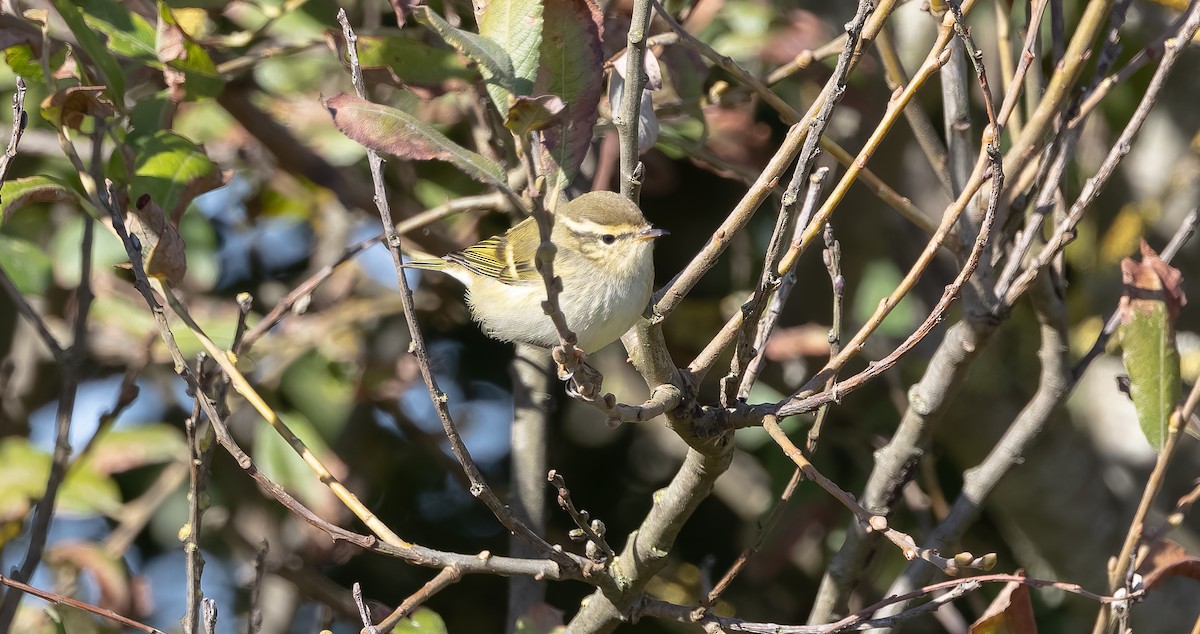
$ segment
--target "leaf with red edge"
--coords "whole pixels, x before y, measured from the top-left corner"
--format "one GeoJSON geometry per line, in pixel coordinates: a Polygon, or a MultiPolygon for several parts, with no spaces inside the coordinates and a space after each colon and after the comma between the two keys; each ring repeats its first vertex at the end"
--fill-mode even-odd
{"type": "Polygon", "coordinates": [[[401,158],[415,160],[441,160],[449,162],[474,179],[488,184],[506,186],[506,177],[503,168],[498,164],[455,143],[427,123],[406,112],[370,102],[353,95],[340,93],[323,101],[337,128],[348,137],[366,147],[401,158]]]}
{"type": "Polygon", "coordinates": [[[1127,258],[1121,264],[1124,291],[1120,302],[1118,335],[1122,350],[1122,358],[1130,379],[1130,392],[1144,435],[1157,452],[1166,437],[1169,418],[1178,405],[1181,393],[1180,358],[1175,339],[1175,324],[1181,308],[1187,302],[1182,287],[1182,273],[1162,261],[1144,241],[1141,247],[1142,258],[1139,263],[1127,258]]]}
{"type": "Polygon", "coordinates": [[[1144,583],[1147,588],[1153,588],[1164,582],[1169,577],[1177,576],[1200,580],[1200,558],[1188,552],[1183,546],[1169,539],[1162,539],[1153,543],[1144,561],[1138,570],[1144,576],[1144,583]]]}
{"type": "Polygon", "coordinates": [[[543,131],[542,171],[549,176],[555,167],[570,181],[576,174],[590,146],[599,111],[599,105],[603,90],[604,53],[601,47],[602,15],[595,0],[546,0],[544,7],[544,25],[541,43],[540,64],[534,94],[558,95],[565,104],[561,126],[543,131]]]}

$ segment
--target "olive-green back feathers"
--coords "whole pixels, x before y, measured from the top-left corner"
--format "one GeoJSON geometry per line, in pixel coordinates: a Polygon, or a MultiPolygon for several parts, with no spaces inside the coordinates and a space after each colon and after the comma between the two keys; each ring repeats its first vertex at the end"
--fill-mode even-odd
{"type": "MultiPolygon", "coordinates": [[[[457,264],[472,273],[497,280],[506,284],[516,284],[540,280],[535,264],[536,253],[540,240],[539,230],[534,218],[530,217],[522,221],[503,234],[486,239],[461,251],[448,254],[441,260],[415,260],[405,263],[407,267],[431,270],[444,270],[447,264],[457,264]]],[[[626,198],[613,192],[595,190],[557,207],[555,228],[556,244],[562,231],[635,231],[648,226],[646,220],[637,206],[626,198]]]]}

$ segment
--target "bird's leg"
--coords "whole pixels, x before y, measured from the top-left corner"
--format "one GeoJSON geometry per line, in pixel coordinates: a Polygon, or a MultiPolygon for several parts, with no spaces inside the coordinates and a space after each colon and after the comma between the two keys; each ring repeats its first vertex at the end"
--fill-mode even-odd
{"type": "Polygon", "coordinates": [[[552,351],[552,356],[556,364],[559,379],[567,383],[566,390],[570,396],[592,402],[601,391],[603,377],[601,373],[585,362],[586,354],[580,349],[572,346],[570,354],[563,346],[556,346],[552,351]]]}

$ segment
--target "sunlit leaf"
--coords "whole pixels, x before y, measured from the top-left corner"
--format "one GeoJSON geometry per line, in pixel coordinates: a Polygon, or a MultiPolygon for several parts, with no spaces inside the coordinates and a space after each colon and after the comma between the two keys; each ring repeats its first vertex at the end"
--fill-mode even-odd
{"type": "Polygon", "coordinates": [[[447,634],[448,631],[443,619],[435,612],[425,607],[420,607],[411,616],[406,619],[401,620],[393,631],[399,634],[447,634]]]}
{"type": "Polygon", "coordinates": [[[436,33],[445,42],[479,65],[481,73],[485,80],[489,92],[500,111],[506,110],[509,94],[527,94],[532,87],[532,81],[520,92],[512,60],[509,55],[501,45],[488,37],[455,28],[435,12],[425,6],[413,6],[411,15],[420,23],[436,33]]]}
{"type": "MultiPolygon", "coordinates": [[[[479,31],[481,35],[498,44],[512,62],[513,78],[511,89],[513,96],[527,96],[533,94],[534,83],[537,79],[543,26],[543,0],[491,0],[484,5],[482,14],[478,16],[479,31]]],[[[489,84],[488,91],[501,114],[507,111],[509,95],[495,86],[489,84]]]]}
{"type": "Polygon", "coordinates": [[[1119,308],[1121,322],[1118,329],[1123,361],[1130,378],[1130,392],[1141,427],[1148,441],[1157,450],[1161,448],[1170,416],[1178,404],[1181,392],[1180,360],[1175,338],[1175,323],[1180,309],[1186,302],[1182,287],[1182,273],[1162,261],[1152,249],[1143,242],[1141,263],[1126,258],[1121,265],[1124,289],[1119,308]]]}
{"type": "Polygon", "coordinates": [[[22,43],[6,47],[3,52],[5,62],[14,73],[25,78],[28,82],[37,83],[44,82],[45,78],[38,53],[34,49],[32,44],[22,43]]]}
{"type": "MultiPolygon", "coordinates": [[[[10,513],[26,513],[34,501],[43,495],[51,464],[50,455],[31,446],[26,438],[11,437],[0,441],[0,521],[15,519],[10,513]]],[[[90,514],[98,513],[111,514],[119,510],[121,499],[119,489],[113,480],[93,469],[81,464],[67,473],[58,494],[58,508],[63,511],[90,514]]]]}
{"type": "Polygon", "coordinates": [[[127,428],[108,430],[96,441],[87,460],[98,472],[106,474],[119,473],[147,465],[167,462],[186,456],[186,442],[182,432],[176,427],[163,423],[156,423],[127,428]]]}
{"type": "Polygon", "coordinates": [[[162,130],[142,142],[135,154],[130,199],[135,201],[145,194],[149,194],[154,202],[160,206],[172,224],[177,224],[179,217],[194,198],[223,184],[222,175],[200,146],[169,130],[162,130]]]}
{"type": "Polygon", "coordinates": [[[180,101],[186,98],[195,99],[205,97],[215,97],[223,90],[224,84],[209,53],[181,28],[171,8],[162,0],[158,2],[159,20],[156,31],[155,50],[156,59],[165,65],[164,74],[173,100],[180,101]]]}
{"type": "Polygon", "coordinates": [[[364,100],[352,95],[340,93],[323,101],[337,127],[348,137],[369,148],[403,158],[415,160],[443,160],[451,163],[476,180],[502,186],[505,182],[504,170],[500,165],[455,143],[428,124],[408,113],[364,100]]]}

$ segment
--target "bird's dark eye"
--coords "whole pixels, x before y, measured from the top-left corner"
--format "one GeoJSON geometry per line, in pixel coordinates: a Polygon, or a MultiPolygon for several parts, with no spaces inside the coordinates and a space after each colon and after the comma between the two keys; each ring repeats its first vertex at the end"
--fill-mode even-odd
{"type": "Polygon", "coordinates": [[[612,234],[606,234],[601,237],[602,242],[607,245],[611,245],[615,243],[616,237],[612,234]]]}

